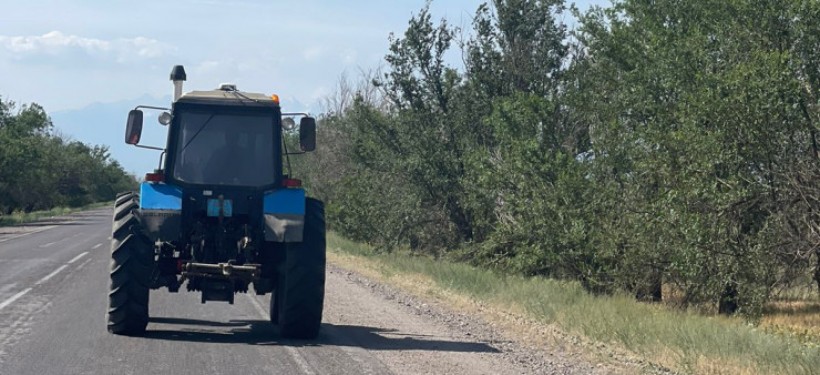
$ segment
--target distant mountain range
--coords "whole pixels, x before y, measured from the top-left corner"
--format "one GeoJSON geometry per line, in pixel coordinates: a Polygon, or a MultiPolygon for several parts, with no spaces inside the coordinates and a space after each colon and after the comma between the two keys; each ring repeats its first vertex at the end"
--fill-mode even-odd
{"type": "MultiPolygon", "coordinates": [[[[124,143],[126,118],[129,111],[138,105],[149,105],[161,107],[169,107],[171,100],[171,96],[157,97],[146,95],[136,99],[105,103],[94,103],[79,109],[57,111],[50,113],[51,118],[56,130],[65,137],[90,144],[109,146],[112,157],[120,162],[126,171],[140,176],[158,167],[160,152],[129,146],[124,143]]],[[[156,119],[158,112],[146,110],[141,144],[154,146],[165,147],[167,128],[159,124],[156,119]]],[[[282,98],[283,110],[289,112],[307,112],[318,114],[319,104],[307,105],[294,98],[282,98]]]]}

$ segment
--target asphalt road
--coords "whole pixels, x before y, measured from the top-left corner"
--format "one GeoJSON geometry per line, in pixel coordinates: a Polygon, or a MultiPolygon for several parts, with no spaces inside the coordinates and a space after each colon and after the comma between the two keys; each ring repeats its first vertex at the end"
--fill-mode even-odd
{"type": "Polygon", "coordinates": [[[105,327],[105,309],[107,303],[111,210],[97,210],[26,226],[0,228],[0,374],[317,374],[522,373],[493,346],[472,340],[413,314],[364,287],[346,279],[345,272],[333,271],[328,274],[324,320],[320,337],[312,341],[294,341],[281,339],[276,328],[268,322],[269,296],[238,295],[234,305],[216,302],[201,305],[199,294],[182,290],[176,295],[163,290],[151,291],[150,313],[151,319],[145,337],[123,337],[109,334],[105,327]]]}

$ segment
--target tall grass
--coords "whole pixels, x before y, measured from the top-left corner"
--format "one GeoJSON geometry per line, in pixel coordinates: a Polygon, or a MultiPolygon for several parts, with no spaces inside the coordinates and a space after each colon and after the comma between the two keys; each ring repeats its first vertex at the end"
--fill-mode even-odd
{"type": "Polygon", "coordinates": [[[684,372],[726,374],[811,374],[820,372],[820,349],[815,345],[807,344],[788,336],[768,333],[739,319],[719,317],[709,317],[656,305],[641,303],[626,295],[596,296],[586,293],[578,283],[532,277],[509,276],[463,264],[410,255],[406,253],[378,254],[367,246],[349,241],[331,233],[328,237],[329,248],[376,261],[389,273],[412,273],[430,278],[438,287],[464,295],[497,307],[509,306],[524,311],[533,319],[557,326],[567,332],[584,336],[595,341],[615,345],[643,356],[650,361],[684,372]]]}

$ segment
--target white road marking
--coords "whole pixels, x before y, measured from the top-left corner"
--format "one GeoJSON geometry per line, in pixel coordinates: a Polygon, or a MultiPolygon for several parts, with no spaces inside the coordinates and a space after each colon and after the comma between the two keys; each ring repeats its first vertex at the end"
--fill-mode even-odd
{"type": "MultiPolygon", "coordinates": [[[[300,369],[303,374],[315,375],[316,373],[310,365],[296,348],[292,346],[284,345],[286,346],[282,346],[294,360],[296,364],[300,369]]],[[[256,298],[248,294],[245,295],[251,300],[252,304],[263,319],[269,319],[269,315],[261,305],[256,298]]]]}
{"type": "Polygon", "coordinates": [[[35,283],[35,285],[40,285],[46,282],[53,277],[63,270],[69,265],[65,264],[57,268],[56,270],[49,274],[44,277],[35,283]]]}
{"type": "MultiPolygon", "coordinates": [[[[39,280],[34,285],[41,285],[48,281],[66,268],[71,264],[75,262],[83,257],[89,253],[87,252],[83,252],[66,263],[67,264],[62,265],[52,272],[39,280]]],[[[0,304],[0,310],[1,310],[14,302],[32,290],[32,288],[30,287],[14,295],[1,303],[0,304]]],[[[93,259],[87,259],[86,261],[80,264],[77,268],[78,270],[90,262],[93,259]]]]}
{"type": "Polygon", "coordinates": [[[75,270],[79,271],[81,269],[86,265],[92,261],[92,259],[90,258],[88,259],[79,265],[77,266],[75,270]]]}
{"type": "Polygon", "coordinates": [[[98,248],[103,245],[101,244],[103,243],[99,243],[95,245],[91,248],[93,250],[98,248]]]}
{"type": "Polygon", "coordinates": [[[311,375],[315,375],[316,373],[310,365],[296,348],[292,346],[287,345],[283,348],[290,354],[301,371],[301,373],[311,375]]]}
{"type": "Polygon", "coordinates": [[[51,242],[43,245],[38,246],[41,248],[47,248],[55,244],[58,241],[53,241],[55,242],[51,242]]]}
{"type": "Polygon", "coordinates": [[[0,304],[0,310],[1,310],[17,300],[32,290],[32,288],[28,288],[11,297],[1,303],[0,304]]]}
{"type": "Polygon", "coordinates": [[[87,251],[78,255],[67,262],[67,264],[71,264],[82,258],[84,256],[88,254],[88,251],[87,251]]]}

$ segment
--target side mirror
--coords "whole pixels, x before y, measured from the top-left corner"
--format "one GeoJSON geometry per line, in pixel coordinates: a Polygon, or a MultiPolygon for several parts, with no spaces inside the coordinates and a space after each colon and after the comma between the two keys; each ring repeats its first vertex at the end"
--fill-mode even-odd
{"type": "Polygon", "coordinates": [[[143,125],[143,112],[137,109],[129,111],[126,128],[125,142],[126,144],[135,145],[139,143],[141,137],[141,133],[143,125]]]}
{"type": "Polygon", "coordinates": [[[302,151],[307,152],[314,151],[316,146],[316,123],[314,118],[310,117],[302,117],[300,121],[300,128],[299,132],[300,140],[300,147],[302,151]]]}

